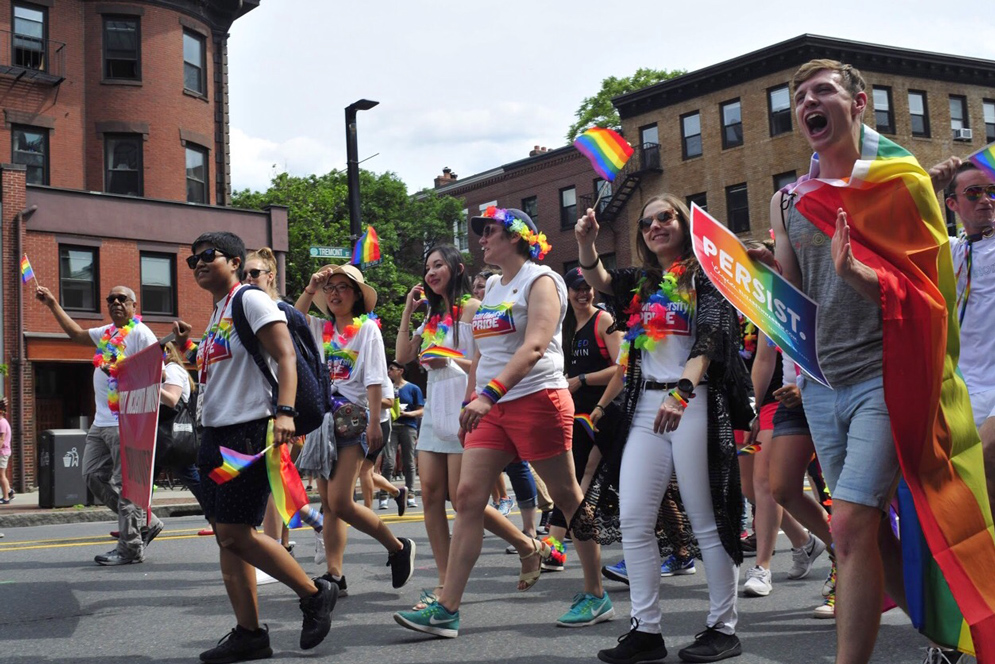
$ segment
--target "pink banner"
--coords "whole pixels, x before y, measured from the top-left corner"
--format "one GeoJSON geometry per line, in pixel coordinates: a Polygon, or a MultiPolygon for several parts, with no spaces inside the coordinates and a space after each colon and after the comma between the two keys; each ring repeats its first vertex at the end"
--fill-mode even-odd
{"type": "Polygon", "coordinates": [[[145,509],[149,509],[151,502],[154,462],[163,365],[161,348],[156,344],[122,361],[119,366],[118,380],[119,400],[119,422],[122,476],[122,496],[145,509]]]}

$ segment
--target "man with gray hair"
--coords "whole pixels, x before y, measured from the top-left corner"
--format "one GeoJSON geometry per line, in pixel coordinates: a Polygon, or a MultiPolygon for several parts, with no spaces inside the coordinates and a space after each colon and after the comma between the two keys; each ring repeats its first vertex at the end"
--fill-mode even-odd
{"type": "Polygon", "coordinates": [[[163,530],[163,523],[153,514],[148,528],[144,528],[143,509],[121,496],[122,478],[117,406],[117,382],[111,370],[123,359],[157,343],[156,335],[137,317],[137,303],[134,291],[126,286],[116,286],[111,289],[106,299],[112,324],[84,329],[69,316],[49,289],[38,285],[35,297],[48,307],[61,327],[71,340],[79,344],[96,346],[93,380],[96,406],[94,421],[88,432],[83,456],[82,469],[88,487],[98,499],[118,515],[118,543],[115,549],[94,558],[99,565],[112,566],[143,562],[144,548],[163,530]]]}

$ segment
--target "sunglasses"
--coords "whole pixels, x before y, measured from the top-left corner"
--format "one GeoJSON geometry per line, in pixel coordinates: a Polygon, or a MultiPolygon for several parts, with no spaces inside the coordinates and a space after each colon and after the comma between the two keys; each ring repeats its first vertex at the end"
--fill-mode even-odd
{"type": "Polygon", "coordinates": [[[245,271],[245,277],[247,278],[258,279],[261,274],[267,274],[271,273],[271,270],[265,269],[251,269],[245,271]]]}
{"type": "Polygon", "coordinates": [[[484,237],[489,237],[494,234],[498,232],[502,227],[497,224],[488,224],[482,229],[481,236],[484,237]]]}
{"type": "Polygon", "coordinates": [[[198,254],[196,253],[186,258],[187,265],[192,270],[196,268],[197,264],[201,261],[207,264],[214,262],[218,256],[227,256],[223,252],[212,247],[204,250],[198,254]]]}
{"type": "Polygon", "coordinates": [[[118,303],[125,304],[130,301],[130,297],[124,294],[113,294],[106,297],[107,304],[111,304],[118,303]]]}
{"type": "Polygon", "coordinates": [[[680,218],[672,211],[666,210],[668,211],[661,211],[655,215],[643,218],[638,221],[639,230],[644,231],[650,229],[654,221],[658,221],[662,226],[676,219],[680,218]]]}
{"type": "Polygon", "coordinates": [[[327,283],[321,287],[325,291],[334,291],[340,294],[344,294],[356,290],[353,286],[347,283],[343,283],[335,284],[327,283]]]}
{"type": "Polygon", "coordinates": [[[978,185],[965,188],[961,193],[971,202],[976,202],[984,196],[991,200],[995,200],[995,184],[989,184],[991,185],[982,186],[978,185]]]}

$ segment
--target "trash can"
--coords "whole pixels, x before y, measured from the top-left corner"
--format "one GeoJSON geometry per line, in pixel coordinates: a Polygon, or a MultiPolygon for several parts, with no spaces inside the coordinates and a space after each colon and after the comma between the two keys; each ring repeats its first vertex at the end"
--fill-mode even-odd
{"type": "Polygon", "coordinates": [[[65,507],[92,502],[89,497],[81,466],[87,431],[72,429],[54,429],[42,431],[38,448],[39,506],[44,508],[65,507]]]}

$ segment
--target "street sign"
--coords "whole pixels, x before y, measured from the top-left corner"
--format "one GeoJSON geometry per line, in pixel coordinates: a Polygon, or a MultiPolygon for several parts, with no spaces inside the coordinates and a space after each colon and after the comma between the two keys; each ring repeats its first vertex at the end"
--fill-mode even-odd
{"type": "Polygon", "coordinates": [[[347,247],[332,247],[310,246],[310,257],[315,258],[349,259],[353,256],[351,249],[347,247]]]}

